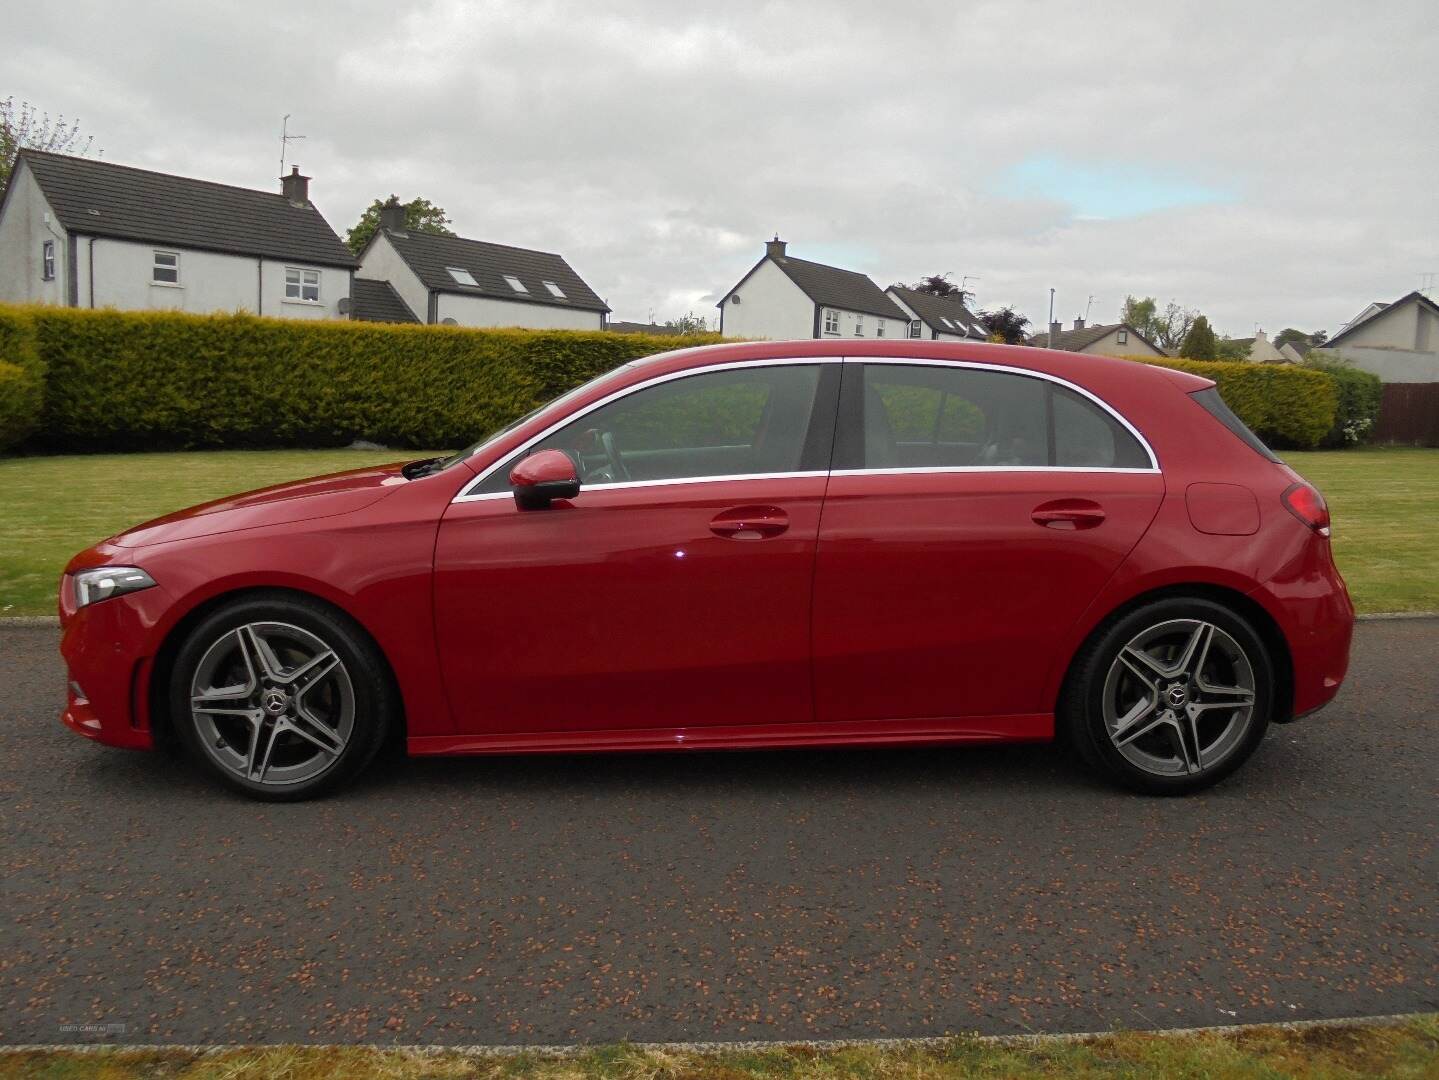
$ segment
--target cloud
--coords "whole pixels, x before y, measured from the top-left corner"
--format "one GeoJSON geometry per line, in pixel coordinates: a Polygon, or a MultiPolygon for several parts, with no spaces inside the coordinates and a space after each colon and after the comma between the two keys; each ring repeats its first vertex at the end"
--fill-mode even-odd
{"type": "Polygon", "coordinates": [[[446,208],[462,235],[562,252],[624,319],[704,311],[760,257],[762,241],[778,230],[796,255],[837,260],[884,283],[947,271],[975,278],[982,305],[1014,304],[1041,321],[1053,286],[1062,312],[1113,318],[1127,292],[1177,299],[1207,312],[1222,331],[1247,335],[1255,325],[1335,328],[1371,299],[1399,296],[1439,266],[1439,150],[1427,104],[1439,90],[1439,22],[1423,0],[1365,7],[1335,0],[1265,4],[1188,0],[1146,6],[1006,0],[922,0],[882,9],[853,0],[687,5],[638,0],[582,5],[549,0],[301,5],[264,0],[240,6],[55,1],[7,13],[6,92],[81,119],[109,159],[267,189],[277,184],[280,116],[308,138],[292,148],[330,222],[342,233],[375,196],[423,194],[446,208]]]}

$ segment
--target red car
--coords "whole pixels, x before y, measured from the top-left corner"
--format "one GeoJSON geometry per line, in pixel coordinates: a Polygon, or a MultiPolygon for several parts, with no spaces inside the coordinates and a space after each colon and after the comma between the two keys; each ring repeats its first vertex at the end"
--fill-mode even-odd
{"type": "Polygon", "coordinates": [[[222,782],[259,799],[307,798],[356,775],[393,734],[414,754],[988,743],[1064,738],[1088,763],[1139,791],[1182,794],[1212,784],[1243,764],[1273,722],[1290,722],[1332,700],[1346,672],[1354,611],[1331,555],[1326,503],[1243,426],[1206,379],[1123,360],[993,345],[877,340],[739,344],[684,350],[634,362],[590,382],[452,457],[309,479],[203,505],[129,530],[74,557],[59,589],[69,687],[64,724],[106,745],[143,748],[176,738],[222,782]]]}

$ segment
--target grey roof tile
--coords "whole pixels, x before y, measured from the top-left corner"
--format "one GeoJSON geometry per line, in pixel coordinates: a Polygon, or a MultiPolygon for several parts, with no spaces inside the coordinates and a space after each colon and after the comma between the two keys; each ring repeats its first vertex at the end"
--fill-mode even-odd
{"type": "Polygon", "coordinates": [[[355,278],[353,282],[351,317],[359,321],[394,323],[419,323],[418,318],[388,281],[355,278]]]}
{"type": "Polygon", "coordinates": [[[313,205],[295,206],[279,192],[270,193],[71,156],[24,150],[18,156],[27,164],[63,226],[71,233],[329,266],[354,267],[357,261],[313,205]]]}
{"type": "Polygon", "coordinates": [[[914,311],[925,324],[942,333],[955,333],[954,328],[944,323],[944,319],[955,319],[966,330],[973,329],[983,336],[987,336],[988,332],[977,316],[969,310],[958,296],[941,297],[900,286],[892,286],[889,291],[897,296],[914,311]]]}
{"type": "Polygon", "coordinates": [[[817,304],[888,318],[907,321],[907,315],[866,275],[784,255],[773,259],[776,265],[817,304]]]}
{"type": "Polygon", "coordinates": [[[383,233],[426,287],[447,293],[478,296],[608,313],[609,307],[578,275],[560,255],[481,241],[411,231],[399,232],[386,229],[383,233]],[[474,286],[459,284],[448,272],[449,266],[467,270],[478,283],[474,286]],[[528,291],[520,294],[503,279],[506,274],[516,276],[528,291]],[[564,294],[563,299],[552,296],[544,281],[554,282],[564,294]]]}

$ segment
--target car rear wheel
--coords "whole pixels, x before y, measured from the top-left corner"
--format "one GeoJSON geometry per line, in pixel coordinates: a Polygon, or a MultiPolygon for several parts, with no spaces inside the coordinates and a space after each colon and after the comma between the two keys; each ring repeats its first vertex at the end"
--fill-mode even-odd
{"type": "Polygon", "coordinates": [[[297,598],[274,596],[242,600],[212,613],[193,630],[177,654],[171,681],[171,706],[176,728],[193,756],[224,783],[250,797],[270,801],[293,801],[321,795],[359,772],[374,756],[397,709],[385,664],[373,642],[348,620],[325,605],[297,598]]]}
{"type": "Polygon", "coordinates": [[[1198,598],[1172,598],[1152,603],[1110,621],[1095,634],[1076,660],[1061,704],[1059,720],[1070,740],[1089,763],[1130,788],[1154,794],[1182,794],[1206,788],[1234,772],[1256,750],[1268,727],[1274,692],[1273,668],[1262,640],[1247,620],[1217,602],[1198,598]]]}

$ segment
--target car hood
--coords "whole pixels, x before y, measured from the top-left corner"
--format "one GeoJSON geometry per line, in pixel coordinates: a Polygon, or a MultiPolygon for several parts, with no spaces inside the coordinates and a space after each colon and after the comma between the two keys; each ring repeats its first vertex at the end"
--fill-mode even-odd
{"type": "Polygon", "coordinates": [[[190,539],[214,534],[341,515],[359,510],[376,502],[407,482],[400,471],[403,463],[365,468],[277,485],[205,503],[138,525],[109,539],[111,544],[130,548],[190,539]]]}

